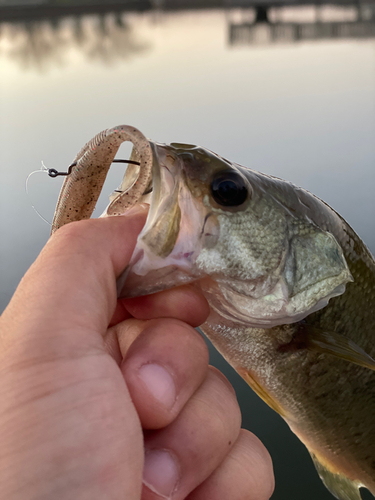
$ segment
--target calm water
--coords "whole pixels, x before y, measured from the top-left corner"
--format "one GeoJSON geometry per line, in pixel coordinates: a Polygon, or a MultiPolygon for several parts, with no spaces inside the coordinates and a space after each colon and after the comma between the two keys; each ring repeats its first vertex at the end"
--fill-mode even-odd
{"type": "MultiPolygon", "coordinates": [[[[155,13],[69,19],[53,24],[46,22],[28,26],[0,25],[0,169],[1,272],[0,311],[5,307],[20,279],[48,238],[50,228],[31,209],[32,202],[47,220],[52,218],[60,181],[41,174],[32,175],[29,184],[30,200],[25,193],[25,179],[29,173],[40,168],[42,159],[47,167],[64,170],[84,143],[102,129],[119,124],[133,124],[155,141],[200,144],[234,161],[289,180],[310,190],[333,206],[356,230],[371,249],[375,252],[375,40],[370,38],[305,41],[295,42],[287,36],[278,43],[270,43],[264,26],[249,43],[228,44],[228,15],[221,11],[171,14],[155,13]]],[[[214,352],[212,358],[234,383],[243,409],[244,425],[257,434],[270,450],[274,461],[277,486],[273,499],[332,499],[320,483],[307,452],[279,417],[266,407],[214,352]]],[[[311,9],[300,11],[284,9],[277,16],[292,20],[299,16],[315,16],[311,9]]],[[[122,174],[118,171],[111,174],[107,194],[115,187],[122,174]]],[[[326,10],[321,13],[328,18],[333,12],[326,10]]],[[[349,22],[354,12],[346,11],[349,22]]],[[[102,200],[98,211],[106,205],[102,200]]]]}

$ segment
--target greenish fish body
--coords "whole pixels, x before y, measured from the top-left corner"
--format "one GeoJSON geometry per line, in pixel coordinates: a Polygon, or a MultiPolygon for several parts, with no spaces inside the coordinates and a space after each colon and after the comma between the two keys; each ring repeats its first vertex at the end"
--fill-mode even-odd
{"type": "Polygon", "coordinates": [[[154,189],[148,221],[139,238],[132,262],[119,283],[120,296],[145,294],[193,281],[202,289],[211,306],[211,316],[201,328],[227,360],[260,396],[281,415],[310,451],[321,478],[331,492],[341,500],[360,499],[358,487],[365,486],[375,495],[375,341],[374,322],[375,300],[375,265],[373,257],[358,236],[338,214],[314,195],[285,181],[236,165],[202,148],[181,144],[163,145],[153,144],[154,161],[153,174],[154,189]]]}
{"type": "Polygon", "coordinates": [[[56,208],[53,231],[65,223],[90,216],[110,165],[121,142],[129,139],[134,145],[131,159],[140,164],[138,170],[128,168],[121,186],[111,197],[111,202],[105,214],[114,215],[122,213],[132,204],[140,202],[151,203],[145,227],[139,236],[131,262],[118,281],[119,297],[140,296],[191,282],[202,290],[210,305],[211,313],[202,330],[228,361],[258,394],[281,415],[309,450],[322,480],[335,497],[341,500],[360,500],[359,487],[365,487],[375,495],[375,262],[365,245],[347,223],[330,207],[312,194],[287,182],[235,164],[203,148],[181,144],[164,145],[149,141],[133,127],[120,126],[100,133],[81,150],[72,165],[72,173],[65,182],[56,208]]]}

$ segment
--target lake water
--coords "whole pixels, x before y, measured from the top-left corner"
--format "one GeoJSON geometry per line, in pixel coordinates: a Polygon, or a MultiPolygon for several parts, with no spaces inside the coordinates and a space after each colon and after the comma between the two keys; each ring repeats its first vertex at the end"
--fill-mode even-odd
{"type": "MultiPolygon", "coordinates": [[[[50,229],[33,211],[31,204],[47,219],[51,221],[61,181],[39,173],[29,179],[29,198],[25,192],[25,180],[29,173],[41,168],[41,160],[49,168],[65,170],[83,144],[101,130],[119,124],[133,124],[154,141],[200,144],[235,162],[287,179],[313,192],[331,205],[350,223],[371,249],[375,251],[375,44],[374,38],[297,41],[286,38],[270,44],[266,25],[250,43],[229,44],[228,23],[242,13],[218,11],[179,12],[95,16],[29,25],[0,25],[0,164],[1,172],[0,195],[0,277],[0,312],[6,306],[20,279],[48,238],[50,229]]],[[[332,499],[319,481],[307,452],[279,417],[266,407],[213,351],[212,359],[234,383],[244,413],[244,425],[260,437],[272,454],[276,473],[275,499],[332,499]]],[[[312,9],[285,9],[271,14],[283,20],[316,15],[312,9]]],[[[121,179],[123,167],[115,166],[106,188],[107,195],[121,179]]],[[[324,8],[320,14],[328,18],[333,12],[324,8]]],[[[105,199],[99,202],[98,213],[105,205],[105,199]]],[[[345,14],[350,21],[353,12],[349,9],[345,14]]]]}

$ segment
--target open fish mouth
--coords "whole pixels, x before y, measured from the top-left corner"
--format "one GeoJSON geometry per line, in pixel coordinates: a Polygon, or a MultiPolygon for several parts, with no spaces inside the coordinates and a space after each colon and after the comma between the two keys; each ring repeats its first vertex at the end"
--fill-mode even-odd
{"type": "MultiPolygon", "coordinates": [[[[150,141],[153,159],[150,183],[136,203],[146,203],[150,205],[148,216],[144,227],[138,238],[137,244],[130,262],[127,268],[118,280],[118,297],[133,297],[152,293],[200,279],[204,274],[196,265],[196,260],[203,247],[218,234],[218,227],[208,221],[209,215],[207,208],[196,199],[183,181],[184,175],[184,162],[175,152],[172,145],[159,144],[150,141]]],[[[128,172],[125,176],[121,189],[131,189],[135,182],[136,175],[134,167],[128,168],[128,172]]]]}

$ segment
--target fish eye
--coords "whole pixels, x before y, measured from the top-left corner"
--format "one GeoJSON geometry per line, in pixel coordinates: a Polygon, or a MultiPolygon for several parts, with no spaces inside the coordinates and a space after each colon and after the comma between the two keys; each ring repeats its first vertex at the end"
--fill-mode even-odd
{"type": "Polygon", "coordinates": [[[248,196],[248,186],[246,180],[237,172],[232,170],[230,171],[221,172],[215,176],[211,183],[211,192],[214,199],[219,205],[229,207],[239,206],[245,202],[248,196]]]}

